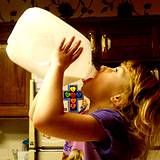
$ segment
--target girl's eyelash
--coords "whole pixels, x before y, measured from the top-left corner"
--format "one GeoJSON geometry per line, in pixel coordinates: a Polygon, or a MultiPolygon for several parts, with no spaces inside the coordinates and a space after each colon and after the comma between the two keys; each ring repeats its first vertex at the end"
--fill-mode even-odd
{"type": "Polygon", "coordinates": [[[114,69],[117,73],[118,69],[116,66],[114,69]]]}

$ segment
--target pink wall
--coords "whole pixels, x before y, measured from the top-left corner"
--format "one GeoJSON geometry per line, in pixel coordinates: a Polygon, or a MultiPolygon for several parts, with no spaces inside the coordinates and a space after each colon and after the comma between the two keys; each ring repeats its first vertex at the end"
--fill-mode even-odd
{"type": "Polygon", "coordinates": [[[160,0],[132,0],[135,5],[135,6],[137,9],[137,11],[143,14],[143,7],[144,3],[151,3],[152,5],[152,7],[150,11],[151,14],[160,14],[160,0]]]}
{"type": "MultiPolygon", "coordinates": [[[[54,4],[53,2],[54,0],[33,0],[34,4],[30,2],[32,1],[30,0],[0,0],[0,22],[6,22],[11,20],[12,19],[16,21],[20,16],[23,12],[25,10],[30,7],[35,6],[42,7],[40,8],[48,7],[52,13],[53,13],[58,16],[60,16],[60,14],[57,9],[58,5],[54,4]],[[16,11],[14,12],[13,12],[13,16],[10,16],[11,11],[16,11]],[[17,14],[15,15],[14,13],[15,13],[17,14]]],[[[107,7],[109,5],[105,5],[102,1],[102,0],[87,0],[79,2],[81,1],[79,0],[59,0],[59,4],[59,5],[64,2],[67,2],[72,8],[76,9],[72,17],[87,17],[94,16],[98,17],[111,16],[116,16],[117,14],[117,8],[118,4],[123,0],[103,0],[109,4],[111,4],[112,1],[113,3],[113,8],[111,11],[109,6],[107,10],[105,12],[101,13],[101,10],[107,7]],[[83,14],[81,13],[81,9],[85,7],[83,6],[86,5],[85,6],[92,14],[90,14],[86,12],[83,14]],[[89,8],[90,2],[92,2],[90,7],[89,8]],[[84,5],[83,4],[80,2],[84,2],[84,4],[84,5]]],[[[160,14],[160,0],[131,0],[135,8],[137,13],[141,15],[144,15],[144,4],[146,3],[150,3],[153,5],[152,6],[151,10],[147,10],[149,11],[149,14],[160,14]]],[[[57,4],[58,0],[55,0],[55,1],[57,4]]]]}

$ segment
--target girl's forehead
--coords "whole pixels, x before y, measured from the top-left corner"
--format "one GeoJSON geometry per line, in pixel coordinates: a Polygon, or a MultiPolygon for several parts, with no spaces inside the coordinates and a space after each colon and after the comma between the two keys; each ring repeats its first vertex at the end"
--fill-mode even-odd
{"type": "Polygon", "coordinates": [[[132,68],[132,67],[131,63],[127,62],[129,63],[125,62],[127,63],[121,63],[121,66],[124,67],[127,72],[130,72],[132,68]]]}

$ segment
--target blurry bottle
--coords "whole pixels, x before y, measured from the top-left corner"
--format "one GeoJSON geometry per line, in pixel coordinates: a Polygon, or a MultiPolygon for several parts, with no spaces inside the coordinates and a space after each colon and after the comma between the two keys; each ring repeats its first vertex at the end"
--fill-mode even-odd
{"type": "Polygon", "coordinates": [[[108,35],[107,37],[107,34],[102,34],[101,41],[101,49],[102,57],[108,54],[108,52],[111,47],[111,40],[108,35]]]}
{"type": "Polygon", "coordinates": [[[89,32],[88,38],[89,38],[91,49],[92,54],[93,58],[96,58],[97,54],[96,56],[97,53],[96,52],[97,49],[96,44],[96,33],[94,31],[90,31],[92,32],[89,32]]]}
{"type": "Polygon", "coordinates": [[[28,151],[29,147],[29,139],[25,139],[24,141],[23,139],[22,146],[22,151],[28,151]]]}
{"type": "Polygon", "coordinates": [[[160,78],[159,70],[160,69],[156,68],[151,71],[153,74],[157,79],[158,81],[160,78]]]}

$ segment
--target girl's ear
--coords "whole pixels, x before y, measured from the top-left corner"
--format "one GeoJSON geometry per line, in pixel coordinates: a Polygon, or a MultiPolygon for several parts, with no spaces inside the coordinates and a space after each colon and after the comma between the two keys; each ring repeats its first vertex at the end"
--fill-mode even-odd
{"type": "Polygon", "coordinates": [[[110,101],[116,106],[120,106],[122,102],[122,100],[121,95],[117,95],[110,97],[110,101]]]}

